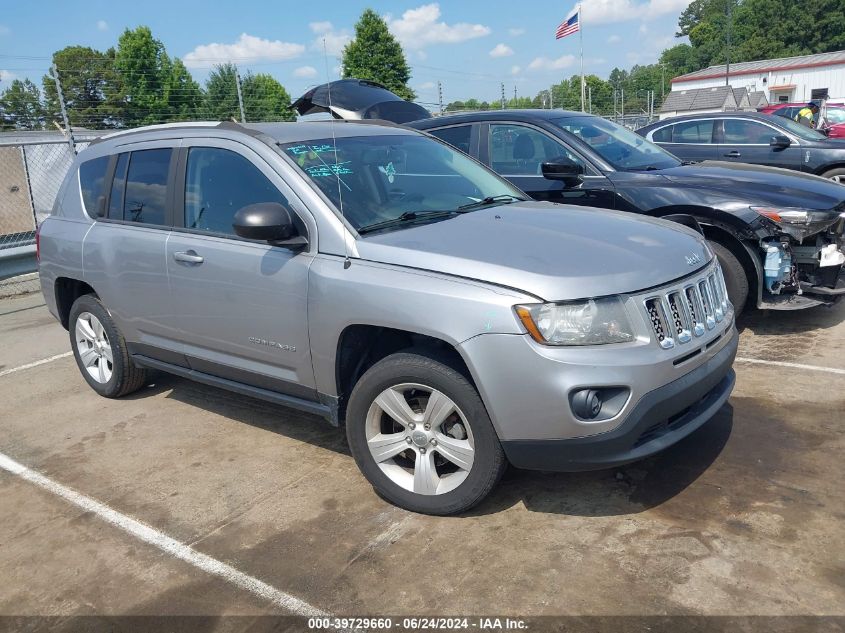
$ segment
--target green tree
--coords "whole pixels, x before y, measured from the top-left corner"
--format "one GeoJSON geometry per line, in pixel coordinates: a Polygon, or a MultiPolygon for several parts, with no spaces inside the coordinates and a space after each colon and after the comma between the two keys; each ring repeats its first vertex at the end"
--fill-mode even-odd
{"type": "Polygon", "coordinates": [[[254,74],[248,73],[242,80],[242,96],[244,103],[245,116],[247,121],[295,121],[295,115],[292,109],[290,96],[281,83],[268,74],[254,74]]]}
{"type": "Polygon", "coordinates": [[[126,29],[119,39],[114,63],[114,67],[119,79],[117,99],[122,105],[122,123],[130,127],[152,123],[165,122],[169,117],[168,96],[173,70],[173,65],[161,41],[154,38],[149,27],[141,26],[133,30],[126,29]]]}
{"type": "MultiPolygon", "coordinates": [[[[96,129],[111,127],[111,112],[113,104],[109,104],[109,95],[113,93],[116,80],[113,65],[115,51],[111,49],[105,52],[82,46],[69,46],[53,53],[52,61],[58,72],[69,120],[72,126],[85,127],[96,129]]],[[[42,81],[47,121],[62,121],[54,77],[45,74],[42,81]]]]}
{"type": "Polygon", "coordinates": [[[204,95],[199,85],[193,78],[181,60],[174,58],[171,68],[166,90],[166,98],[169,120],[190,120],[202,117],[202,110],[204,103],[204,95]]]}
{"type": "Polygon", "coordinates": [[[380,83],[401,97],[408,100],[414,99],[416,95],[408,85],[411,73],[401,45],[389,31],[386,23],[373,9],[365,9],[355,27],[355,38],[347,44],[343,51],[342,66],[343,77],[372,80],[380,83]]]}
{"type": "Polygon", "coordinates": [[[240,115],[236,84],[237,70],[234,64],[228,63],[216,65],[209,75],[205,85],[205,106],[204,111],[209,118],[215,120],[229,120],[233,119],[240,120],[240,115]]]}
{"type": "Polygon", "coordinates": [[[0,96],[0,117],[3,127],[10,129],[30,130],[41,129],[44,124],[44,112],[39,89],[33,82],[28,79],[20,80],[16,78],[0,96]]]}

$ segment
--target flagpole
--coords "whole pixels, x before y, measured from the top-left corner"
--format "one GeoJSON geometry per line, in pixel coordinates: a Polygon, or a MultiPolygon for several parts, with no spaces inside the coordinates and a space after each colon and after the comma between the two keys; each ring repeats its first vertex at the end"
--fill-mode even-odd
{"type": "Polygon", "coordinates": [[[581,78],[581,106],[582,112],[585,112],[585,78],[584,73],[583,50],[583,26],[582,5],[579,3],[578,8],[579,36],[580,50],[581,78]]]}

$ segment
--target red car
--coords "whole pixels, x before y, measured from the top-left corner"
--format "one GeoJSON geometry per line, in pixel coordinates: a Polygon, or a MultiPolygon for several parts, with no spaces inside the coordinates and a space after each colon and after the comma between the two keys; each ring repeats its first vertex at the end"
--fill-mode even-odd
{"type": "MultiPolygon", "coordinates": [[[[845,105],[838,103],[833,103],[828,102],[826,106],[826,116],[827,126],[821,130],[831,138],[845,138],[845,105]]],[[[758,112],[778,116],[782,116],[794,120],[800,110],[807,106],[806,102],[799,103],[777,103],[758,109],[758,112]]]]}

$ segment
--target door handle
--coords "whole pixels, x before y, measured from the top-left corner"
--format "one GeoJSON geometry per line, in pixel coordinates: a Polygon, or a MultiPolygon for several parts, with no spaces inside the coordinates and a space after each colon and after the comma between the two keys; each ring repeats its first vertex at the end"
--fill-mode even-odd
{"type": "Polygon", "coordinates": [[[178,251],[173,253],[173,257],[176,261],[194,264],[200,264],[204,262],[204,258],[191,249],[187,251],[178,251]]]}
{"type": "Polygon", "coordinates": [[[734,158],[738,158],[742,156],[740,152],[736,150],[733,150],[723,155],[726,157],[734,158]]]}

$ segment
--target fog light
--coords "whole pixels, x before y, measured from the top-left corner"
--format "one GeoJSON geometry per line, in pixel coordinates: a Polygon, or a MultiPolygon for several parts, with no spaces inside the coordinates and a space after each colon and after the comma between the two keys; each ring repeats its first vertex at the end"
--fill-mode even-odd
{"type": "Polygon", "coordinates": [[[571,405],[573,411],[577,417],[586,420],[590,420],[595,418],[600,414],[602,406],[602,398],[600,393],[594,389],[582,389],[572,394],[571,399],[571,405]]]}

